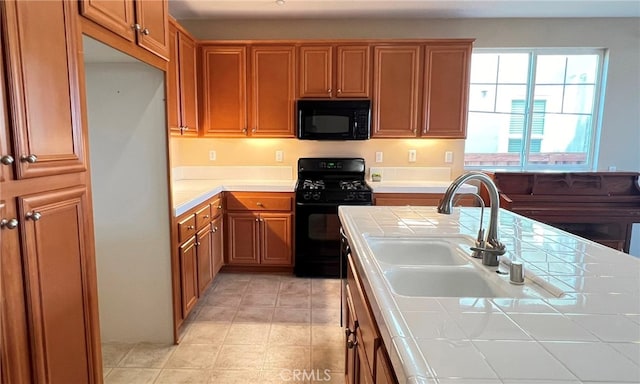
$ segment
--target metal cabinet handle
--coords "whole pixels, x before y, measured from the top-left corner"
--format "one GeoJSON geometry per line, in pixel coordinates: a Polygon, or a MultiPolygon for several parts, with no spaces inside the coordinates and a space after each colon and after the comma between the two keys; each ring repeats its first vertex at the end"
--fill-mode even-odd
{"type": "Polygon", "coordinates": [[[209,215],[204,215],[203,218],[205,219],[209,218],[209,215]]]}
{"type": "Polygon", "coordinates": [[[262,202],[257,202],[257,204],[256,202],[257,206],[262,207],[264,206],[262,202]]]}
{"type": "Polygon", "coordinates": [[[337,93],[341,94],[339,93],[342,93],[342,91],[343,90],[339,89],[338,88],[337,93]]]}
{"type": "Polygon", "coordinates": [[[255,133],[257,130],[257,128],[253,128],[252,131],[252,133],[255,133]]]}
{"type": "Polygon", "coordinates": [[[218,227],[216,226],[213,228],[214,232],[217,232],[218,231],[218,227]]]}
{"type": "Polygon", "coordinates": [[[36,163],[37,161],[37,156],[34,154],[28,154],[30,155],[25,155],[21,156],[20,160],[21,162],[32,163],[36,163]]]}
{"type": "Polygon", "coordinates": [[[10,219],[4,219],[0,220],[0,228],[15,229],[18,225],[18,220],[14,218],[10,219]]]}
{"type": "Polygon", "coordinates": [[[191,225],[190,225],[186,227],[188,228],[186,229],[190,230],[195,229],[195,227],[191,225]]]}
{"type": "Polygon", "coordinates": [[[37,221],[41,219],[42,215],[41,213],[36,211],[31,211],[33,212],[28,212],[25,214],[25,218],[28,220],[30,219],[34,221],[37,221]]]}
{"type": "Polygon", "coordinates": [[[140,31],[141,29],[141,28],[140,24],[136,24],[138,23],[134,24],[131,27],[132,29],[136,31],[140,31]]]}
{"type": "Polygon", "coordinates": [[[352,340],[348,340],[347,343],[347,347],[348,349],[352,349],[358,345],[358,341],[357,340],[353,341],[352,340]]]}
{"type": "Polygon", "coordinates": [[[5,165],[9,165],[13,164],[15,160],[14,159],[11,155],[5,155],[0,158],[0,163],[4,164],[5,165]]]}
{"type": "Polygon", "coordinates": [[[218,209],[222,209],[223,208],[222,205],[218,205],[217,208],[218,209]]]}
{"type": "Polygon", "coordinates": [[[149,35],[150,33],[149,29],[145,28],[140,32],[144,35],[149,35]]]}
{"type": "Polygon", "coordinates": [[[195,246],[199,246],[202,244],[199,242],[195,242],[195,246]]]}
{"type": "Polygon", "coordinates": [[[256,218],[255,221],[258,222],[259,222],[259,218],[256,218]]]}
{"type": "Polygon", "coordinates": [[[353,332],[350,328],[346,328],[345,331],[346,337],[348,337],[356,332],[354,330],[353,332]]]}
{"type": "Polygon", "coordinates": [[[243,128],[242,130],[242,134],[243,132],[246,136],[247,132],[247,128],[243,128]]]}

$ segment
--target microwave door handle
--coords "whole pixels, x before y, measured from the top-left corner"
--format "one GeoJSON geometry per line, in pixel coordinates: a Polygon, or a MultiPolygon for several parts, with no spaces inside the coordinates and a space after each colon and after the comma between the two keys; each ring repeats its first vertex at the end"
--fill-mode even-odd
{"type": "Polygon", "coordinates": [[[302,119],[303,113],[302,109],[299,109],[298,114],[298,138],[301,138],[302,136],[302,127],[303,127],[302,123],[302,119]]]}

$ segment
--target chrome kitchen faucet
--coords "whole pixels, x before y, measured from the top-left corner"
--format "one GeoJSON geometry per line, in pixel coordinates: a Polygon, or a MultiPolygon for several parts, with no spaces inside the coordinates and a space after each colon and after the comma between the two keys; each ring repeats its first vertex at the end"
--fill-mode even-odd
{"type": "Polygon", "coordinates": [[[498,221],[499,199],[498,191],[496,186],[489,176],[480,172],[467,172],[454,180],[448,188],[438,206],[438,212],[444,214],[451,214],[453,207],[453,200],[456,193],[460,186],[466,182],[472,180],[478,180],[486,187],[489,193],[490,203],[490,211],[489,228],[485,236],[483,236],[484,229],[482,227],[482,213],[480,227],[477,239],[477,246],[470,249],[474,252],[474,257],[482,258],[483,265],[492,266],[498,266],[498,256],[502,255],[506,252],[505,247],[498,239],[498,221]]]}

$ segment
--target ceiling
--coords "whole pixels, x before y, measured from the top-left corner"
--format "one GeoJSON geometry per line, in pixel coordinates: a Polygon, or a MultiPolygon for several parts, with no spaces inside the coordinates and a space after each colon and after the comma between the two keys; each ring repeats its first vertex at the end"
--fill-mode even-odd
{"type": "Polygon", "coordinates": [[[171,15],[178,19],[213,19],[228,18],[235,19],[258,18],[355,18],[376,17],[380,18],[399,17],[424,18],[522,18],[545,17],[640,17],[640,0],[458,0],[291,0],[281,0],[282,4],[277,4],[275,0],[169,0],[169,8],[171,15]]]}

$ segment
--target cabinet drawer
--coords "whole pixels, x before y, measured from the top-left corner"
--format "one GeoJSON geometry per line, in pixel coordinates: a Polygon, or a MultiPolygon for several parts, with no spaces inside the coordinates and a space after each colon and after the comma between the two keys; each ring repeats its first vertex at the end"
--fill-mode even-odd
{"type": "Polygon", "coordinates": [[[178,222],[178,238],[180,244],[185,241],[196,233],[196,218],[193,214],[186,217],[182,220],[178,222]]]}
{"type": "Polygon", "coordinates": [[[274,196],[266,195],[262,196],[258,195],[251,195],[229,194],[227,198],[227,210],[246,211],[291,211],[293,208],[293,200],[292,196],[280,196],[276,195],[274,196]]]}
{"type": "Polygon", "coordinates": [[[218,217],[223,211],[223,200],[220,196],[211,201],[211,209],[212,219],[218,217]]]}
{"type": "Polygon", "coordinates": [[[196,211],[195,216],[196,229],[198,229],[198,230],[202,228],[211,221],[212,217],[211,212],[211,206],[210,204],[206,204],[205,206],[196,211]]]}

